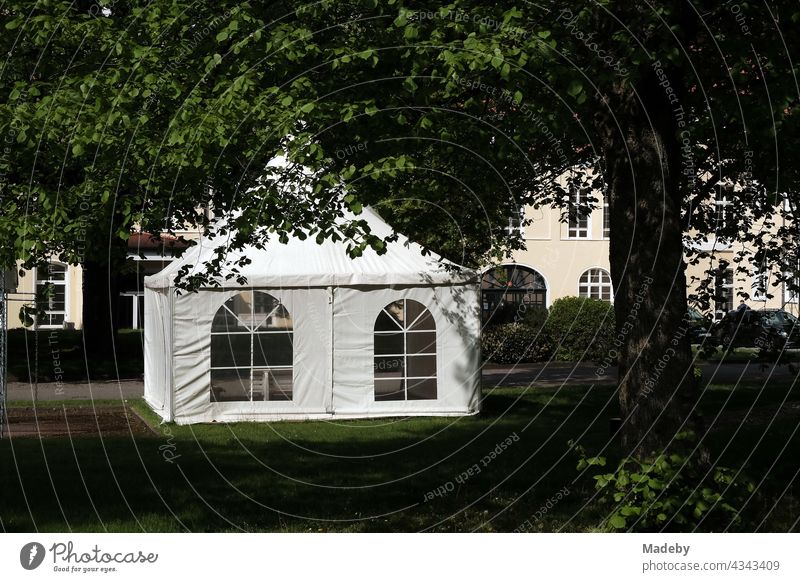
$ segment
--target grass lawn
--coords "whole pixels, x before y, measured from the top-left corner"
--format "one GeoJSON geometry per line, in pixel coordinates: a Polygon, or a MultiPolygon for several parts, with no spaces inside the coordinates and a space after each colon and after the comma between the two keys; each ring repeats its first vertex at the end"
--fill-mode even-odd
{"type": "MultiPolygon", "coordinates": [[[[616,397],[612,387],[564,389],[497,388],[486,395],[483,413],[475,417],[325,422],[175,426],[160,425],[161,436],[98,438],[21,438],[0,442],[0,460],[6,469],[0,477],[0,526],[2,530],[79,531],[512,531],[530,518],[534,531],[585,531],[597,528],[608,510],[589,503],[593,490],[592,476],[575,471],[576,460],[566,443],[575,438],[590,452],[615,456],[618,448],[608,439],[608,420],[616,412],[616,397]],[[543,512],[546,503],[566,486],[569,493],[543,512]],[[511,436],[511,444],[487,461],[497,444],[511,436]],[[439,496],[429,494],[441,486],[446,494],[439,496]],[[476,463],[481,472],[465,473],[476,463]]],[[[764,413],[785,401],[800,404],[800,390],[777,384],[763,389],[743,384],[735,388],[711,385],[699,403],[710,427],[706,442],[728,467],[743,468],[759,487],[746,509],[744,530],[795,530],[800,508],[796,487],[800,458],[799,416],[764,413]]],[[[156,419],[139,400],[132,406],[155,427],[156,419]]]]}

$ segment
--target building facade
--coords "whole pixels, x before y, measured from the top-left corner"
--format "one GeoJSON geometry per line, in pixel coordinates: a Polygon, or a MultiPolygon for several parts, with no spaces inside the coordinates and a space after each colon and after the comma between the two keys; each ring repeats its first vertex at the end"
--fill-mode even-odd
{"type": "MultiPolygon", "coordinates": [[[[518,305],[550,307],[556,299],[568,296],[590,297],[613,302],[613,289],[610,276],[609,255],[610,223],[608,209],[601,195],[594,193],[599,202],[591,213],[583,217],[571,214],[569,220],[562,222],[560,209],[527,207],[524,211],[525,220],[509,227],[520,228],[526,247],[513,253],[512,260],[502,266],[485,271],[483,281],[484,297],[483,301],[484,319],[502,302],[518,305]]],[[[705,250],[714,249],[716,261],[726,260],[730,266],[714,280],[715,294],[720,299],[714,302],[712,317],[716,320],[742,302],[740,292],[748,293],[747,305],[753,309],[780,308],[798,316],[798,295],[789,290],[768,265],[751,265],[747,274],[737,273],[734,260],[740,243],[716,240],[712,238],[705,250]]],[[[686,277],[691,291],[704,276],[711,263],[707,260],[696,265],[687,265],[686,277]]],[[[725,220],[729,208],[725,197],[716,202],[718,220],[725,220]]],[[[572,201],[577,206],[583,202],[578,193],[572,201]]]]}
{"type": "MultiPolygon", "coordinates": [[[[83,321],[83,268],[79,265],[69,265],[53,257],[46,267],[23,269],[18,261],[14,287],[15,293],[9,293],[9,328],[26,328],[19,307],[26,306],[35,307],[36,301],[44,314],[34,317],[33,329],[81,329],[83,321]]],[[[163,237],[160,241],[146,233],[133,233],[128,241],[128,264],[124,272],[117,274],[119,291],[118,304],[119,327],[124,328],[142,328],[144,321],[144,307],[143,303],[144,289],[143,280],[145,276],[157,273],[173,260],[173,254],[189,245],[182,240],[196,239],[201,234],[197,231],[187,230],[174,237],[163,237]]]]}

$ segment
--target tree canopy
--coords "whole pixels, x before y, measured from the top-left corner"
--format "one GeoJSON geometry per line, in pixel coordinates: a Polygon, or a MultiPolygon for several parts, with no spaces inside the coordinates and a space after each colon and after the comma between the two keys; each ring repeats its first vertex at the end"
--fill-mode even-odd
{"type": "Polygon", "coordinates": [[[449,3],[361,0],[266,3],[109,0],[101,2],[8,2],[0,10],[5,34],[0,103],[2,217],[3,263],[19,257],[31,265],[54,252],[75,263],[92,253],[107,254],[138,225],[151,232],[171,232],[188,223],[208,224],[198,207],[210,203],[236,233],[231,245],[260,244],[267,230],[286,235],[346,238],[352,255],[384,245],[359,221],[335,222],[346,208],[357,214],[362,204],[373,204],[401,231],[450,258],[470,265],[523,245],[517,229],[507,227],[522,205],[553,206],[566,213],[587,211],[569,204],[575,188],[596,187],[608,198],[611,215],[610,259],[618,323],[626,319],[645,280],[649,281],[646,305],[620,353],[621,401],[630,443],[641,451],[654,450],[688,423],[692,385],[688,340],[681,339],[655,396],[644,387],[674,338],[687,309],[685,262],[712,259],[698,298],[708,302],[716,264],[707,239],[743,241],[736,260],[744,270],[747,257],[773,264],[793,282],[797,269],[797,194],[800,171],[792,159],[799,138],[797,68],[799,7],[794,0],[719,3],[710,0],[646,2],[600,1],[489,2],[458,0],[449,3]],[[279,154],[289,161],[279,172],[264,169],[279,154]],[[717,202],[724,196],[730,210],[722,222],[717,202]]]}

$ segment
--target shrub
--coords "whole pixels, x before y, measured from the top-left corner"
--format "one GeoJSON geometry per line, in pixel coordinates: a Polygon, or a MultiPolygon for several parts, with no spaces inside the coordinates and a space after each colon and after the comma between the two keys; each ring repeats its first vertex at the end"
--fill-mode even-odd
{"type": "MultiPolygon", "coordinates": [[[[626,531],[643,532],[667,530],[680,531],[718,531],[741,523],[740,511],[754,490],[753,483],[743,477],[738,477],[733,469],[697,462],[698,454],[686,456],[681,452],[665,452],[648,461],[630,457],[623,458],[614,471],[594,476],[596,490],[600,493],[598,501],[612,508],[604,523],[604,529],[611,531],[626,531]]],[[[587,458],[581,447],[574,447],[581,457],[576,469],[583,470],[590,466],[604,467],[606,463],[604,456],[587,458]]]]}
{"type": "Polygon", "coordinates": [[[533,362],[547,359],[551,351],[551,343],[543,333],[524,323],[510,323],[495,326],[484,331],[482,338],[482,350],[484,359],[493,362],[503,364],[522,362],[533,362]]]}
{"type": "Polygon", "coordinates": [[[573,297],[565,297],[555,301],[551,307],[543,330],[555,347],[554,359],[564,361],[576,361],[583,360],[599,362],[605,358],[612,346],[615,324],[613,306],[607,302],[596,299],[573,297]]]}
{"type": "Polygon", "coordinates": [[[533,306],[522,310],[522,317],[521,322],[535,330],[540,331],[546,323],[549,314],[547,308],[540,306],[533,306]]]}

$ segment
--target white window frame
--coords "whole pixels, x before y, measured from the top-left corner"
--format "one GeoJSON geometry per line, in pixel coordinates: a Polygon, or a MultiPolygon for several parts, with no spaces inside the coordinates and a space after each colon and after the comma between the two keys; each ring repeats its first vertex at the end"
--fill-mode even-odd
{"type": "Polygon", "coordinates": [[[728,214],[730,212],[729,207],[733,204],[730,197],[727,193],[721,192],[716,196],[714,203],[716,219],[715,226],[715,232],[726,229],[728,220],[730,218],[728,214]]]}
{"type": "Polygon", "coordinates": [[[63,320],[62,324],[46,324],[40,323],[38,316],[34,317],[34,329],[65,329],[67,323],[70,319],[70,274],[69,265],[58,261],[50,261],[49,264],[64,267],[64,277],[63,281],[55,280],[50,279],[48,273],[48,279],[39,279],[40,268],[33,268],[34,288],[34,294],[38,293],[38,287],[40,283],[45,284],[62,285],[64,288],[64,310],[54,310],[44,309],[49,321],[49,315],[56,315],[63,314],[63,320]]]}
{"type": "Polygon", "coordinates": [[[715,274],[714,294],[715,296],[719,295],[717,291],[719,288],[726,289],[730,289],[730,309],[727,311],[721,311],[716,304],[719,303],[715,301],[714,310],[715,319],[718,320],[722,318],[725,314],[734,309],[734,274],[732,268],[725,268],[723,276],[723,281],[726,281],[721,285],[717,285],[717,278],[715,274]],[[730,272],[730,283],[727,282],[728,279],[725,275],[730,272]]]}
{"type": "Polygon", "coordinates": [[[606,196],[603,200],[602,211],[602,229],[601,238],[604,240],[610,240],[610,215],[608,199],[606,196]]]}
{"type": "Polygon", "coordinates": [[[608,270],[601,267],[592,267],[582,272],[578,281],[578,296],[603,300],[603,292],[607,287],[610,299],[608,301],[613,304],[614,298],[613,284],[608,270]],[[600,282],[594,282],[592,275],[596,272],[600,272],[600,282]],[[584,276],[589,276],[589,281],[584,283],[583,280],[584,276]],[[588,294],[583,294],[581,290],[586,289],[588,294]],[[596,290],[597,296],[592,295],[596,290]]]}
{"type": "Polygon", "coordinates": [[[433,313],[428,306],[416,300],[407,298],[402,298],[385,305],[376,317],[373,326],[373,376],[372,401],[377,403],[388,402],[394,402],[439,401],[441,393],[440,381],[438,372],[439,360],[438,338],[436,322],[433,313]],[[403,359],[403,376],[397,378],[403,381],[403,398],[382,400],[376,398],[376,389],[377,381],[382,379],[375,376],[374,372],[378,370],[376,361],[385,358],[403,359]],[[391,305],[398,301],[402,301],[404,313],[408,313],[408,302],[412,301],[421,305],[424,309],[413,321],[404,320],[395,330],[383,331],[374,330],[374,326],[383,312],[392,317],[388,310],[391,305]],[[376,354],[374,349],[375,339],[380,336],[391,336],[402,332],[403,340],[403,353],[383,354],[376,354]],[[423,376],[415,376],[409,375],[409,357],[433,356],[435,371],[433,375],[423,376]],[[409,381],[422,381],[434,380],[437,398],[409,398],[409,381]],[[432,346],[427,346],[434,351],[409,353],[408,342],[409,335],[424,334],[430,334],[433,333],[435,338],[432,346]],[[428,314],[433,324],[432,328],[412,329],[416,323],[428,314]]]}
{"type": "Polygon", "coordinates": [[[518,215],[516,218],[513,214],[508,217],[508,223],[506,230],[509,235],[513,235],[515,231],[518,231],[523,238],[525,237],[525,229],[524,225],[525,215],[525,210],[523,206],[520,206],[518,210],[518,215]]]}
{"type": "Polygon", "coordinates": [[[592,240],[592,213],[590,212],[581,218],[574,216],[572,210],[578,208],[583,205],[581,200],[587,200],[590,196],[590,192],[588,188],[576,188],[571,195],[570,206],[570,211],[567,223],[567,240],[592,240]],[[580,225],[582,219],[586,221],[585,226],[580,225]]]}
{"type": "Polygon", "coordinates": [[[753,272],[751,284],[751,298],[753,301],[766,302],[769,288],[770,279],[768,271],[762,267],[756,267],[753,272]],[[763,286],[763,295],[761,290],[763,286]]]}
{"type": "MultiPolygon", "coordinates": [[[[788,288],[788,282],[784,281],[782,286],[783,288],[783,304],[796,304],[800,303],[800,291],[793,291],[788,288]]],[[[792,277],[792,273],[788,272],[784,272],[784,276],[794,280],[795,285],[800,284],[800,274],[792,277]]]]}
{"type": "MultiPolygon", "coordinates": [[[[249,400],[233,400],[228,402],[264,402],[282,405],[296,401],[295,396],[294,373],[294,319],[292,313],[287,309],[282,300],[267,289],[249,289],[231,296],[214,313],[214,319],[220,310],[225,309],[231,314],[242,327],[244,331],[210,331],[210,336],[231,336],[236,335],[249,336],[250,349],[249,366],[218,366],[210,365],[210,371],[239,370],[249,370],[249,400]],[[279,335],[284,334],[289,335],[292,346],[291,365],[275,365],[263,366],[254,364],[254,347],[257,335],[279,335]],[[273,371],[290,371],[292,376],[292,393],[290,399],[270,400],[269,391],[268,374],[273,371]],[[270,319],[282,307],[293,324],[291,330],[258,331],[262,324],[270,319]],[[243,320],[240,314],[234,312],[227,307],[227,302],[249,291],[251,293],[250,310],[243,320]],[[270,297],[277,302],[276,306],[269,312],[265,314],[259,313],[259,320],[255,317],[256,293],[261,293],[270,297]],[[255,397],[256,393],[262,394],[260,399],[255,397]]],[[[212,404],[227,403],[225,400],[215,401],[212,394],[212,404]]],[[[209,365],[212,358],[209,354],[209,365]]]]}

